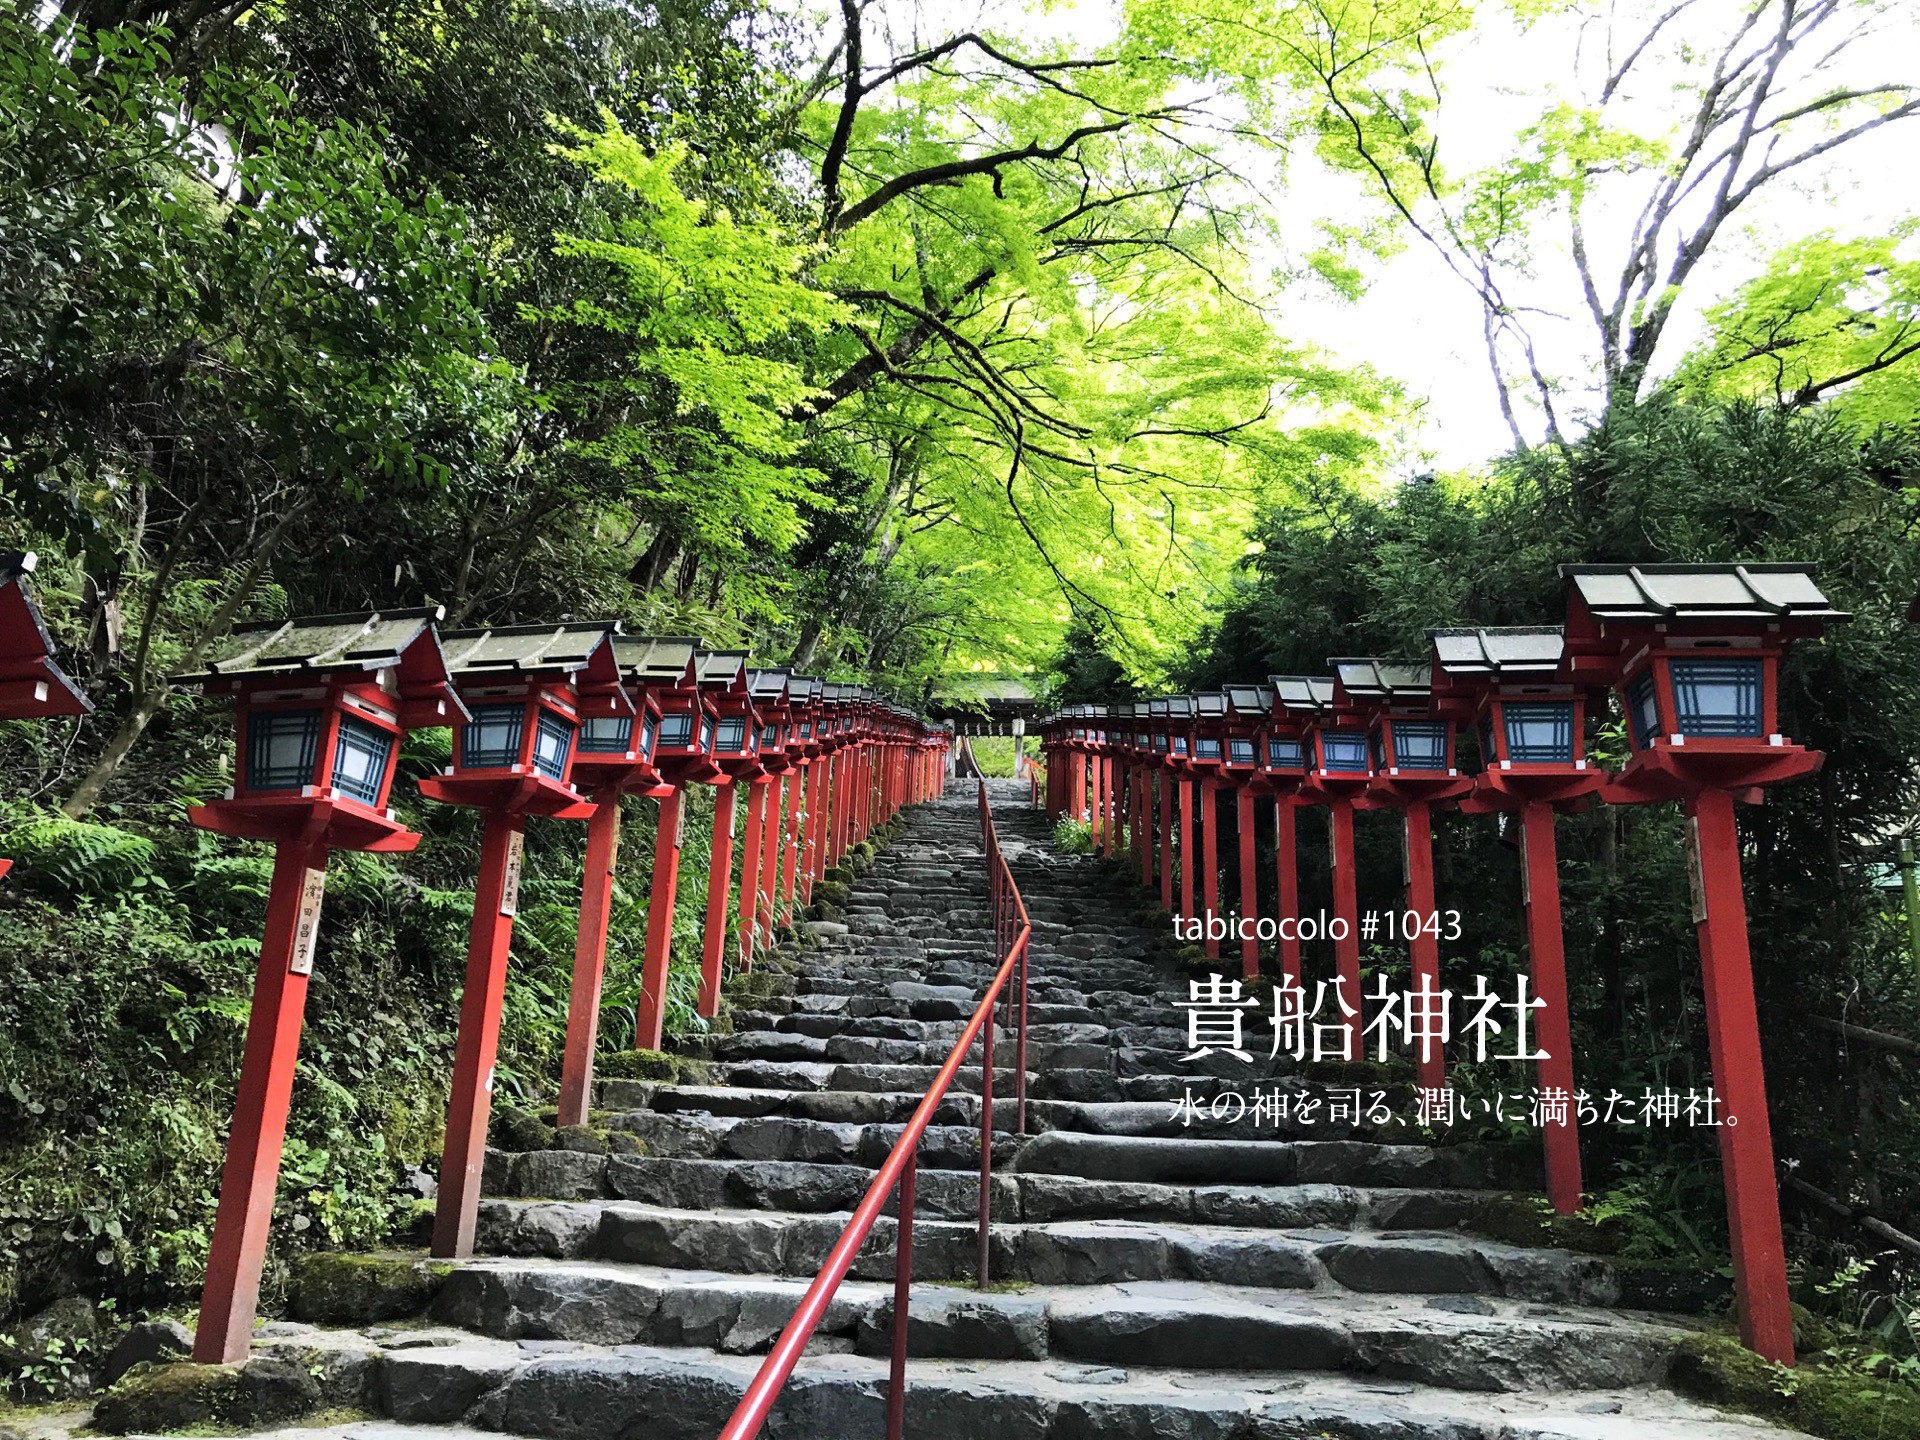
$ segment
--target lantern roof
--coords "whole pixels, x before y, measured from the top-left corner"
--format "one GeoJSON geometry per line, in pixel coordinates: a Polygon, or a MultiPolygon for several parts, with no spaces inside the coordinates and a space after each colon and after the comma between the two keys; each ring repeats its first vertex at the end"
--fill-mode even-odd
{"type": "Polygon", "coordinates": [[[795,678],[789,669],[767,669],[747,671],[748,692],[756,705],[786,705],[795,697],[795,678]]]}
{"type": "Polygon", "coordinates": [[[560,672],[569,675],[588,670],[598,658],[608,667],[617,664],[610,642],[616,633],[617,621],[590,621],[463,629],[442,634],[451,672],[468,679],[486,673],[560,672]]]}
{"type": "Polygon", "coordinates": [[[1851,617],[1833,607],[1814,582],[1814,568],[1810,563],[1761,563],[1701,565],[1675,564],[1561,564],[1560,576],[1570,580],[1585,609],[1598,620],[1650,623],[1688,619],[1773,621],[1790,620],[1843,621],[1851,617]]]}
{"type": "Polygon", "coordinates": [[[1271,712],[1275,692],[1270,686],[1256,685],[1228,685],[1225,692],[1229,705],[1236,714],[1251,718],[1262,718],[1271,712]]]}
{"type": "Polygon", "coordinates": [[[1218,692],[1201,692],[1192,697],[1196,715],[1205,719],[1224,718],[1228,711],[1228,695],[1223,691],[1218,692]]]}
{"type": "Polygon", "coordinates": [[[1170,714],[1170,701],[1163,697],[1152,699],[1149,703],[1149,713],[1156,717],[1164,717],[1170,714]]]}
{"type": "Polygon", "coordinates": [[[702,644],[698,637],[679,636],[659,637],[615,635],[611,646],[621,671],[633,681],[668,686],[692,684],[694,659],[702,644]]]}
{"type": "MultiPolygon", "coordinates": [[[[207,662],[206,672],[174,677],[179,684],[260,677],[281,679],[344,671],[372,671],[401,667],[444,613],[438,606],[366,613],[322,615],[256,623],[235,628],[207,662]]],[[[441,644],[430,640],[414,664],[429,663],[442,682],[450,671],[441,644]]]]}
{"type": "Polygon", "coordinates": [[[1329,661],[1335,672],[1336,688],[1349,699],[1384,704],[1424,702],[1430,696],[1432,685],[1432,666],[1427,664],[1409,664],[1385,661],[1374,657],[1333,657],[1329,661]]]}
{"type": "Polygon", "coordinates": [[[1167,714],[1174,719],[1190,719],[1194,713],[1194,698],[1188,695],[1167,697],[1167,714]]]}
{"type": "Polygon", "coordinates": [[[1275,703],[1283,709],[1307,713],[1317,713],[1331,708],[1334,701],[1335,682],[1332,678],[1276,675],[1269,677],[1275,696],[1275,703]]]}
{"type": "Polygon", "coordinates": [[[0,552],[0,693],[17,691],[23,698],[22,704],[6,703],[3,713],[17,717],[88,714],[95,706],[53,660],[54,642],[24,580],[37,566],[37,556],[32,552],[0,552]]]}
{"type": "Polygon", "coordinates": [[[795,705],[815,703],[822,697],[823,683],[818,677],[794,675],[789,678],[788,690],[791,703],[795,705]]]}
{"type": "Polygon", "coordinates": [[[731,694],[746,694],[748,688],[747,651],[699,651],[694,660],[696,682],[704,688],[716,690],[731,694]]]}
{"type": "Polygon", "coordinates": [[[1565,648],[1563,627],[1557,626],[1481,628],[1434,628],[1427,632],[1434,645],[1434,664],[1441,677],[1449,680],[1480,679],[1489,681],[1554,678],[1560,670],[1565,648]]]}

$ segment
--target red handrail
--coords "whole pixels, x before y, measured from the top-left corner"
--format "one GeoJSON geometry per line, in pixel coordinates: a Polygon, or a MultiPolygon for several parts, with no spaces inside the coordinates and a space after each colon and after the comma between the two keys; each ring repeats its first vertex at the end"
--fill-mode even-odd
{"type": "Polygon", "coordinates": [[[979,784],[979,806],[988,871],[995,945],[1004,958],[967,1026],[877,1173],[822,1267],[722,1431],[719,1440],[754,1440],[890,1196],[898,1186],[899,1196],[890,1383],[886,1414],[888,1440],[900,1440],[903,1434],[908,1300],[911,1282],[917,1151],[921,1138],[977,1038],[982,1041],[982,1124],[977,1287],[989,1285],[989,1224],[991,1189],[994,1007],[1005,991],[1010,1013],[1017,1002],[1008,980],[1018,971],[1016,1035],[1016,1133],[1025,1133],[1025,1115],[1028,952],[1032,924],[999,844],[983,779],[979,784]]]}

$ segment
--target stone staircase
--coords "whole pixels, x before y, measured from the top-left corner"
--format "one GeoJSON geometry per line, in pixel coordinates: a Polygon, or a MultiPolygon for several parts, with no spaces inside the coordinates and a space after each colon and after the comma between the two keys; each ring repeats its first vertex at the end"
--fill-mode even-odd
{"type": "MultiPolygon", "coordinates": [[[[1528,1165],[1499,1150],[1410,1144],[1405,1126],[1370,1124],[1359,1105],[1329,1120],[1342,1088],[1265,1059],[1267,1026],[1249,1025],[1255,1059],[1184,1060],[1186,975],[1139,888],[1099,861],[1054,852],[1048,822],[1010,785],[995,785],[996,821],[1033,920],[1028,1136],[1013,1135],[1012,1070],[997,1072],[991,1291],[974,1291],[980,1079],[977,1059],[942,1106],[920,1152],[906,1429],[913,1440],[1308,1440],[1523,1440],[1534,1438],[1722,1440],[1787,1433],[1695,1406],[1660,1387],[1683,1322],[1635,1308],[1651,1299],[1602,1258],[1481,1237],[1539,1232],[1528,1165]],[[1328,1102],[1313,1126],[1183,1116],[1172,1101],[1257,1086],[1328,1102]]],[[[404,1256],[295,1289],[294,1320],[264,1327],[257,1349],[308,1367],[329,1403],[357,1406],[405,1426],[465,1427],[559,1440],[713,1440],[977,1003],[994,962],[972,785],[916,810],[807,948],[708,1049],[713,1084],[603,1081],[597,1122],[636,1154],[550,1150],[491,1155],[476,1259],[443,1266],[404,1256]]],[[[881,1220],[764,1432],[777,1440],[862,1440],[882,1436],[896,1228],[881,1220]]],[[[344,1436],[394,1431],[392,1424],[307,1431],[344,1436]]]]}

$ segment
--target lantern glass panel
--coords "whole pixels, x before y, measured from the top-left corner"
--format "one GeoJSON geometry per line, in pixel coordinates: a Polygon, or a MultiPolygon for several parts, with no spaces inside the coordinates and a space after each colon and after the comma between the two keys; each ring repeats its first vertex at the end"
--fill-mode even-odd
{"type": "Polygon", "coordinates": [[[1656,683],[1652,669],[1648,667],[1629,687],[1627,693],[1628,718],[1638,747],[1645,748],[1659,731],[1660,726],[1658,713],[1656,683]]]}
{"type": "Polygon", "coordinates": [[[1135,738],[1136,742],[1136,747],[1143,750],[1152,749],[1152,739],[1149,733],[1138,733],[1135,738]]]}
{"type": "Polygon", "coordinates": [[[388,732],[355,717],[345,715],[340,724],[331,783],[335,792],[370,806],[378,804],[394,746],[394,737],[388,732]]]}
{"type": "Polygon", "coordinates": [[[1689,736],[1723,738],[1759,738],[1762,734],[1761,690],[1763,679],[1763,662],[1759,659],[1674,659],[1668,662],[1679,733],[1689,736]]]}
{"type": "Polygon", "coordinates": [[[713,736],[713,722],[711,718],[703,718],[700,729],[700,748],[704,751],[711,751],[713,736]]]}
{"type": "Polygon", "coordinates": [[[559,716],[542,709],[538,715],[532,759],[535,770],[557,781],[564,780],[573,737],[573,726],[559,716]]]}
{"type": "Polygon", "coordinates": [[[1197,759],[1219,760],[1222,756],[1222,748],[1220,740],[1215,738],[1203,737],[1196,740],[1196,747],[1197,759]]]}
{"type": "Polygon", "coordinates": [[[1378,772],[1387,768],[1384,737],[1382,731],[1376,730],[1370,733],[1368,740],[1368,752],[1372,768],[1378,772]]]}
{"type": "Polygon", "coordinates": [[[762,749],[773,748],[779,746],[779,727],[775,724],[768,724],[761,727],[760,738],[760,745],[762,749]]]}
{"type": "Polygon", "coordinates": [[[1255,763],[1255,747],[1251,740],[1237,738],[1230,741],[1230,763],[1242,765],[1251,765],[1255,763]]]}
{"type": "Polygon", "coordinates": [[[1509,702],[1502,705],[1509,758],[1517,762],[1570,764],[1574,761],[1573,702],[1509,702]]]}
{"type": "Polygon", "coordinates": [[[1396,766],[1405,769],[1444,771],[1449,768],[1448,725],[1443,721],[1411,721],[1397,719],[1391,722],[1396,766]]]}
{"type": "Polygon", "coordinates": [[[519,703],[476,706],[471,721],[463,727],[461,765],[466,768],[508,768],[518,763],[524,724],[524,707],[519,703]]]}
{"type": "Polygon", "coordinates": [[[737,753],[745,749],[746,729],[746,720],[741,717],[723,717],[719,723],[716,741],[714,747],[718,753],[737,753]]]}
{"type": "Polygon", "coordinates": [[[1153,741],[1153,747],[1155,751],[1165,753],[1169,748],[1169,737],[1165,734],[1155,734],[1153,741]]]}
{"type": "Polygon", "coordinates": [[[1368,754],[1367,739],[1363,734],[1352,732],[1326,732],[1320,738],[1322,768],[1329,772],[1365,774],[1368,769],[1368,754]]]}
{"type": "Polygon", "coordinates": [[[652,753],[656,737],[657,723],[655,717],[650,713],[645,713],[642,720],[642,731],[639,752],[642,758],[650,758],[652,753]]]}
{"type": "Polygon", "coordinates": [[[693,727],[693,720],[691,714],[675,713],[662,716],[659,734],[659,743],[671,747],[684,747],[690,744],[693,727]]]}
{"type": "Polygon", "coordinates": [[[631,716],[591,717],[584,721],[580,730],[579,747],[583,753],[599,753],[626,754],[631,740],[633,720],[631,716]]]}
{"type": "Polygon", "coordinates": [[[1301,742],[1296,738],[1276,738],[1270,737],[1267,746],[1269,767],[1280,768],[1301,768],[1303,764],[1303,754],[1301,742]]]}
{"type": "Polygon", "coordinates": [[[1480,754],[1480,761],[1483,767],[1494,767],[1500,758],[1497,751],[1495,729],[1491,715],[1484,715],[1479,719],[1477,730],[1480,754]]]}
{"type": "Polygon", "coordinates": [[[1188,751],[1188,742],[1186,737],[1182,735],[1174,735],[1172,739],[1172,750],[1175,755],[1186,755],[1188,751]]]}
{"type": "Polygon", "coordinates": [[[298,791],[313,783],[323,712],[316,710],[255,712],[248,720],[248,789],[259,791],[298,791]]]}

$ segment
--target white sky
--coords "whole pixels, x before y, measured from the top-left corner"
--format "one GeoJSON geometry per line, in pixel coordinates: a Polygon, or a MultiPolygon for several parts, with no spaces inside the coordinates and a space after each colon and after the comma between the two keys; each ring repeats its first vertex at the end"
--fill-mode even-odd
{"type": "MultiPolygon", "coordinates": [[[[1349,362],[1365,362],[1400,381],[1424,405],[1405,468],[1476,466],[1511,446],[1485,356],[1479,300],[1425,244],[1409,233],[1404,251],[1386,262],[1368,262],[1369,291],[1352,304],[1317,286],[1297,286],[1286,294],[1279,325],[1289,339],[1309,342],[1349,362]]],[[[1700,332],[1700,311],[1753,276],[1778,245],[1826,228],[1845,234],[1882,232],[1895,219],[1920,211],[1920,117],[1883,128],[1776,182],[1723,227],[1708,260],[1697,270],[1662,344],[1660,359],[1670,367],[1700,332]]],[[[1446,100],[1438,121],[1444,163],[1459,174],[1514,153],[1516,133],[1556,99],[1589,104],[1604,35],[1561,19],[1521,32],[1496,0],[1479,0],[1475,32],[1441,51],[1446,100]]],[[[1039,12],[1020,0],[900,0],[868,9],[868,59],[969,28],[1093,46],[1116,32],[1118,0],[1042,0],[1039,12]]],[[[1544,369],[1580,384],[1593,374],[1595,338],[1565,247],[1565,219],[1545,219],[1533,248],[1537,276],[1509,296],[1565,316],[1564,322],[1536,316],[1531,325],[1544,369]]],[[[1840,59],[1826,74],[1846,84],[1920,81],[1920,0],[1843,0],[1862,11],[1881,10],[1884,33],[1874,44],[1840,59]]],[[[1286,248],[1302,252],[1317,243],[1311,222],[1319,216],[1353,220],[1364,210],[1358,180],[1329,173],[1309,156],[1294,155],[1279,195],[1286,248]]],[[[1657,46],[1608,114],[1645,135],[1660,135],[1685,115],[1692,97],[1672,93],[1680,71],[1654,63],[1657,46]]],[[[1621,198],[1589,205],[1586,224],[1597,273],[1619,273],[1624,234],[1645,192],[1637,184],[1621,198]]],[[[1751,0],[1693,0],[1693,7],[1670,32],[1713,47],[1751,0]]],[[[1590,7],[1629,16],[1666,10],[1672,0],[1590,0],[1590,7]]],[[[1562,425],[1578,429],[1582,396],[1567,393],[1558,400],[1562,425]]],[[[1526,386],[1515,395],[1531,437],[1540,431],[1526,386]]]]}

